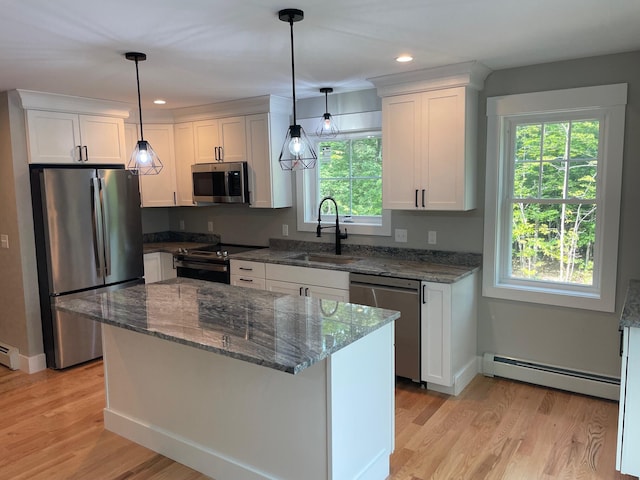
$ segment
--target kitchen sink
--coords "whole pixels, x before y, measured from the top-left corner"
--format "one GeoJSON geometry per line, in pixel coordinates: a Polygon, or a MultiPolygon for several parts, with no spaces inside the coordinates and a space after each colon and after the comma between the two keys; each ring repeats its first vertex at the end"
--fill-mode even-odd
{"type": "Polygon", "coordinates": [[[360,259],[352,257],[338,255],[324,254],[319,254],[305,253],[288,258],[291,260],[298,260],[311,262],[315,262],[337,264],[349,264],[355,262],[360,259]]]}

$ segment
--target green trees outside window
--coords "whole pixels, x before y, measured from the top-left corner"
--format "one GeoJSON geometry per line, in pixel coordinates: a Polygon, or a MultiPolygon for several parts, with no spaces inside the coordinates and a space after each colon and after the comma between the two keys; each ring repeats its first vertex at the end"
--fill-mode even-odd
{"type": "Polygon", "coordinates": [[[596,243],[597,196],[596,191],[600,143],[600,121],[593,119],[571,121],[561,121],[546,123],[516,124],[513,139],[514,148],[512,166],[511,276],[517,278],[589,285],[593,284],[593,255],[596,243]]]}
{"type": "MultiPolygon", "coordinates": [[[[378,217],[382,215],[382,164],[381,137],[374,137],[342,139],[331,141],[323,141],[318,144],[319,159],[318,166],[319,199],[329,195],[335,199],[341,216],[364,217],[378,217]]],[[[324,203],[327,210],[322,213],[328,215],[333,208],[329,203],[324,203]]]]}

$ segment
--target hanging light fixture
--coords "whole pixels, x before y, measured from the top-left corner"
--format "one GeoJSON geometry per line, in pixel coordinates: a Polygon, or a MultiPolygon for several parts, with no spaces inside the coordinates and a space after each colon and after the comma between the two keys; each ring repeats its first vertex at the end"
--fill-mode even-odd
{"type": "Polygon", "coordinates": [[[323,87],[325,88],[320,88],[320,92],[325,94],[325,111],[316,130],[316,135],[322,138],[334,138],[340,133],[335,120],[328,110],[328,93],[333,92],[333,88],[327,87],[323,87]]]}
{"type": "Polygon", "coordinates": [[[285,140],[280,154],[279,161],[280,165],[283,170],[293,170],[310,169],[315,167],[317,159],[317,155],[302,126],[297,124],[296,113],[295,80],[294,49],[293,23],[300,21],[305,17],[303,11],[298,9],[284,9],[279,11],[278,17],[281,21],[288,22],[290,26],[291,48],[292,85],[293,99],[293,124],[289,126],[285,140]]]}
{"type": "Polygon", "coordinates": [[[146,54],[137,52],[127,52],[124,57],[129,60],[135,61],[136,70],[137,90],[139,112],[140,130],[140,137],[127,165],[127,169],[133,170],[137,171],[139,175],[155,175],[159,174],[163,167],[161,162],[157,155],[148,142],[144,140],[141,103],[140,86],[138,67],[138,61],[146,61],[146,54]]]}

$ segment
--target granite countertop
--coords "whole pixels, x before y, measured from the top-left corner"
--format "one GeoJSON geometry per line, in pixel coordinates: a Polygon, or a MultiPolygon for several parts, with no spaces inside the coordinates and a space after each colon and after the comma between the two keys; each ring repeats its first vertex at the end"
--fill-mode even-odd
{"type": "Polygon", "coordinates": [[[620,320],[620,328],[627,327],[640,327],[640,280],[630,280],[628,286],[624,305],[620,320]]]}
{"type": "Polygon", "coordinates": [[[217,353],[292,374],[298,373],[351,343],[399,317],[400,312],[353,304],[242,288],[223,284],[182,278],[135,286],[91,296],[61,300],[55,307],[60,310],[77,313],[93,320],[217,353]]]}
{"type": "Polygon", "coordinates": [[[400,255],[395,252],[389,255],[378,253],[364,256],[348,255],[337,256],[330,253],[321,253],[320,255],[326,258],[335,258],[339,262],[346,258],[355,260],[350,263],[314,262],[294,258],[309,252],[307,251],[283,250],[268,248],[229,255],[233,259],[326,269],[381,276],[401,278],[440,283],[454,283],[480,269],[479,264],[438,263],[431,261],[400,255]]]}
{"type": "Polygon", "coordinates": [[[207,243],[184,241],[168,241],[164,242],[159,242],[143,243],[143,254],[159,252],[169,253],[173,255],[177,254],[181,248],[189,250],[194,249],[198,249],[211,246],[211,243],[207,243]]]}

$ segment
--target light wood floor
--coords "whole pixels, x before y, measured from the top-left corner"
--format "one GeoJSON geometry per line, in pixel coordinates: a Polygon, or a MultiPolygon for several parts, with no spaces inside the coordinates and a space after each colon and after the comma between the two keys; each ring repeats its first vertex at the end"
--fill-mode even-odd
{"type": "MultiPolygon", "coordinates": [[[[425,391],[411,383],[398,382],[396,393],[396,450],[392,457],[392,480],[463,479],[631,479],[614,471],[618,403],[508,381],[478,376],[458,398],[425,391]]],[[[0,480],[76,479],[81,480],[203,480],[207,477],[104,430],[102,419],[104,396],[102,363],[97,361],[62,372],[49,370],[31,375],[11,371],[0,365],[0,480]]]]}

